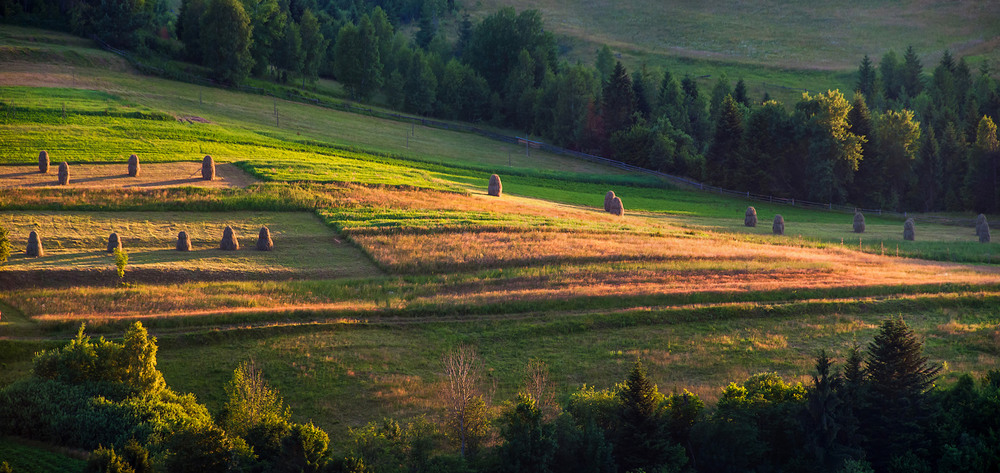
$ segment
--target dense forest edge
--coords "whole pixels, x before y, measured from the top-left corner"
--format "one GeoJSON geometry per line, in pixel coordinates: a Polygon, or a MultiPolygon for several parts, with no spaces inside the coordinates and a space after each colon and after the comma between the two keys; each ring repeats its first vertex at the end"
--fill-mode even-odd
{"type": "Polygon", "coordinates": [[[860,59],[853,90],[806,93],[794,104],[780,104],[767,96],[750,98],[745,81],[719,77],[708,91],[696,78],[641,66],[630,74],[606,46],[597,51],[593,65],[560,63],[557,42],[538,11],[505,8],[474,22],[451,1],[362,2],[298,0],[184,0],[175,13],[165,0],[114,2],[106,1],[0,2],[0,21],[49,27],[97,38],[113,46],[130,50],[171,72],[208,76],[222,84],[234,85],[252,80],[309,86],[321,78],[337,80],[349,99],[378,103],[411,114],[504,127],[544,139],[561,146],[743,192],[873,209],[915,212],[971,210],[991,214],[1000,208],[996,124],[1000,111],[1000,87],[986,62],[973,72],[964,60],[945,51],[933,70],[927,71],[912,46],[901,56],[890,50],[876,63],[867,56],[860,59]],[[454,31],[443,27],[445,19],[458,24],[454,31]]]}

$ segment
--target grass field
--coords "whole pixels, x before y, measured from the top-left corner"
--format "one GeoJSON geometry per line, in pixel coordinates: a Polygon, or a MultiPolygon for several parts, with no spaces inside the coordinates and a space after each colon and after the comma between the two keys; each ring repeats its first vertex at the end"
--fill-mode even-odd
{"type": "MultiPolygon", "coordinates": [[[[68,36],[6,26],[0,33],[0,164],[30,168],[43,147],[58,161],[70,155],[77,164],[119,163],[136,151],[145,164],[190,165],[208,153],[259,180],[244,187],[159,189],[19,187],[0,190],[0,225],[10,230],[15,254],[0,271],[0,386],[28,374],[34,352],[65,342],[84,321],[92,334],[115,337],[133,320],[141,320],[159,340],[159,364],[172,388],[193,393],[217,414],[233,369],[246,358],[255,358],[292,408],[296,422],[311,420],[329,431],[337,447],[348,443],[347,430],[384,417],[437,416],[443,354],[461,344],[474,345],[485,361],[496,404],[514,395],[530,358],[548,362],[560,398],[585,385],[609,388],[624,377],[630,363],[641,357],[662,391],[689,389],[712,402],[725,384],[762,371],[775,371],[790,380],[807,381],[815,354],[824,347],[841,360],[851,342],[867,343],[883,318],[902,314],[923,338],[932,361],[946,364],[942,384],[963,373],[982,374],[1000,363],[1000,274],[991,245],[978,244],[971,228],[918,222],[916,242],[901,241],[902,221],[869,215],[865,235],[851,233],[851,215],[756,203],[760,226],[751,230],[742,225],[746,201],[674,187],[650,176],[630,174],[559,156],[512,153],[482,138],[279,101],[281,127],[272,126],[274,100],[135,75],[117,60],[68,36]],[[104,247],[111,231],[119,232],[130,257],[123,286],[104,247]],[[30,260],[22,254],[29,230],[39,230],[49,256],[30,260]],[[233,253],[216,250],[224,225],[233,225],[243,248],[233,253]],[[623,199],[627,216],[615,218],[600,209],[609,188],[623,199]],[[269,225],[276,250],[267,254],[252,249],[260,225],[269,225]],[[503,177],[504,197],[485,196],[487,177],[495,171],[503,177]],[[196,251],[181,254],[172,249],[179,230],[191,233],[196,251]],[[787,236],[771,236],[768,223],[776,212],[785,216],[787,236]]],[[[6,449],[23,448],[0,441],[0,461],[6,449]]]]}
{"type": "MultiPolygon", "coordinates": [[[[19,473],[74,472],[84,472],[86,462],[78,458],[17,442],[10,439],[0,438],[0,462],[6,462],[11,466],[13,471],[19,473]]],[[[73,452],[78,456],[80,452],[73,452]]]]}

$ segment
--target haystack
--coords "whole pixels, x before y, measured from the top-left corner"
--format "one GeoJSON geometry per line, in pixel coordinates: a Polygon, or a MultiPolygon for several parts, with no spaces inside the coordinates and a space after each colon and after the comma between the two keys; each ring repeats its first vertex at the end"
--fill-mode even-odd
{"type": "Polygon", "coordinates": [[[866,228],[865,218],[861,212],[856,212],[854,216],[853,225],[853,229],[854,233],[864,233],[866,228]]]}
{"type": "Polygon", "coordinates": [[[60,185],[68,185],[70,178],[69,168],[67,162],[63,162],[59,164],[58,175],[58,180],[60,185]]]}
{"type": "Polygon", "coordinates": [[[615,196],[612,201],[609,207],[609,212],[614,215],[620,216],[624,216],[624,208],[621,200],[619,197],[615,196]]]}
{"type": "Polygon", "coordinates": [[[122,250],[122,242],[118,234],[113,232],[109,235],[106,252],[109,253],[114,253],[114,250],[122,250]]]}
{"type": "Polygon", "coordinates": [[[129,158],[128,163],[128,175],[132,177],[138,177],[140,173],[140,168],[138,156],[136,154],[132,154],[129,158]]]}
{"type": "Polygon", "coordinates": [[[203,180],[213,180],[215,176],[215,164],[213,158],[210,156],[205,156],[203,160],[202,167],[202,176],[203,180]]]}
{"type": "Polygon", "coordinates": [[[774,218],[772,229],[773,234],[778,235],[784,235],[785,230],[785,226],[783,217],[779,213],[774,218]]]}
{"type": "Polygon", "coordinates": [[[191,251],[192,247],[191,239],[185,231],[181,231],[178,233],[178,237],[176,245],[176,251],[191,251]]]}
{"type": "Polygon", "coordinates": [[[488,189],[488,195],[493,196],[500,197],[502,192],[502,184],[500,179],[497,174],[492,174],[489,180],[488,189]]]}
{"type": "Polygon", "coordinates": [[[239,246],[238,239],[234,231],[231,226],[227,226],[224,230],[223,238],[220,245],[220,249],[224,250],[231,251],[239,250],[239,246]]]}
{"type": "Polygon", "coordinates": [[[606,194],[604,200],[604,209],[607,213],[611,211],[611,205],[616,196],[614,192],[609,190],[606,194]]]}
{"type": "Polygon", "coordinates": [[[39,237],[36,231],[31,231],[29,235],[27,245],[26,252],[28,257],[39,257],[44,256],[44,251],[39,237]]]}
{"type": "Polygon", "coordinates": [[[749,206],[746,210],[744,224],[748,227],[755,227],[757,223],[757,214],[755,209],[753,206],[749,206]]]}
{"type": "Polygon", "coordinates": [[[978,214],[975,224],[976,231],[976,235],[980,237],[980,232],[984,225],[988,226],[987,220],[985,214],[978,214]]]}
{"type": "Polygon", "coordinates": [[[42,174],[47,173],[50,166],[50,162],[49,157],[47,151],[42,150],[40,153],[38,159],[39,170],[42,174]]]}
{"type": "Polygon", "coordinates": [[[256,245],[256,249],[259,251],[273,251],[273,242],[268,227],[264,226],[260,229],[258,239],[256,245]]]}
{"type": "Polygon", "coordinates": [[[989,243],[991,240],[991,236],[989,226],[985,216],[986,215],[980,214],[977,219],[977,223],[976,227],[977,235],[981,243],[989,243]]]}
{"type": "Polygon", "coordinates": [[[903,234],[904,240],[913,241],[915,238],[915,223],[911,217],[904,222],[904,229],[903,234]]]}

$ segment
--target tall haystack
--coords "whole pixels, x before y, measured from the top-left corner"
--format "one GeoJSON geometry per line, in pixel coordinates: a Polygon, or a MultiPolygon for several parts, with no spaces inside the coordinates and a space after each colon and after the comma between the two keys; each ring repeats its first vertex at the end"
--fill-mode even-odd
{"type": "Polygon", "coordinates": [[[128,175],[132,177],[138,177],[140,173],[139,157],[135,154],[131,154],[128,160],[128,175]]]}
{"type": "Polygon", "coordinates": [[[44,251],[40,239],[36,231],[31,231],[29,235],[27,244],[26,253],[28,257],[39,257],[44,256],[44,251]]]}
{"type": "Polygon", "coordinates": [[[865,219],[861,212],[856,212],[854,216],[853,225],[853,229],[854,233],[864,233],[866,228],[865,219]]]}
{"type": "Polygon", "coordinates": [[[40,153],[38,159],[39,171],[44,174],[48,172],[50,165],[50,160],[47,151],[42,150],[40,153]]]}
{"type": "Polygon", "coordinates": [[[223,238],[220,245],[220,249],[224,250],[231,251],[239,250],[239,246],[238,239],[234,231],[231,226],[227,226],[224,230],[223,238]]]}
{"type": "Polygon", "coordinates": [[[70,178],[69,168],[67,162],[63,162],[59,164],[58,175],[58,181],[60,185],[68,185],[70,178]]]}
{"type": "Polygon", "coordinates": [[[260,229],[258,239],[256,245],[256,249],[259,251],[273,251],[273,242],[268,227],[264,226],[260,229]]]}
{"type": "Polygon", "coordinates": [[[744,224],[748,227],[755,227],[757,223],[757,214],[755,209],[753,206],[749,206],[746,210],[744,224]]]}
{"type": "Polygon", "coordinates": [[[779,213],[774,218],[772,229],[773,234],[778,235],[783,235],[785,231],[785,225],[783,217],[779,213]]]}
{"type": "Polygon", "coordinates": [[[989,243],[991,240],[991,236],[989,226],[985,216],[986,215],[980,214],[977,219],[977,235],[981,243],[989,243]]]}
{"type": "Polygon", "coordinates": [[[624,208],[621,200],[619,197],[615,196],[612,201],[610,205],[609,212],[614,215],[620,216],[624,216],[624,208]]]}
{"type": "Polygon", "coordinates": [[[904,240],[913,241],[915,238],[915,223],[911,217],[904,222],[904,229],[903,234],[904,240]]]}
{"type": "Polygon", "coordinates": [[[192,251],[192,245],[191,240],[188,234],[184,231],[181,231],[178,233],[178,237],[176,245],[176,251],[192,251]]]}
{"type": "Polygon", "coordinates": [[[122,250],[122,242],[118,234],[113,232],[109,235],[106,252],[109,253],[114,253],[115,250],[122,250]]]}
{"type": "Polygon", "coordinates": [[[203,180],[213,180],[216,174],[215,169],[215,165],[214,161],[212,157],[207,155],[203,158],[202,169],[202,176],[203,180]]]}
{"type": "Polygon", "coordinates": [[[609,190],[606,194],[604,200],[604,209],[607,213],[611,211],[611,205],[616,196],[614,192],[609,190]]]}
{"type": "Polygon", "coordinates": [[[489,180],[488,189],[488,195],[493,196],[500,197],[502,192],[502,184],[500,178],[497,174],[492,174],[489,180]]]}
{"type": "Polygon", "coordinates": [[[975,224],[976,231],[976,235],[980,237],[980,232],[984,225],[988,228],[988,225],[986,217],[984,214],[978,214],[975,224]]]}

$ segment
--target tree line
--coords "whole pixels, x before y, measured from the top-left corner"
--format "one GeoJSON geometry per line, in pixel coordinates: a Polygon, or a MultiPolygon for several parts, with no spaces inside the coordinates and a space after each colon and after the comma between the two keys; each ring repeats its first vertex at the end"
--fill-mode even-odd
{"type": "Polygon", "coordinates": [[[389,418],[342,432],[344,449],[331,449],[330,434],[310,423],[292,422],[291,409],[252,359],[239,364],[224,389],[226,402],[214,416],[191,395],[171,391],[156,366],[157,344],[139,323],[132,324],[120,342],[90,339],[82,330],[68,345],[36,354],[31,375],[0,390],[0,433],[93,451],[86,467],[89,472],[252,472],[257,471],[381,473],[408,472],[720,472],[737,471],[810,472],[1000,472],[1000,371],[994,370],[978,381],[965,374],[948,389],[936,385],[941,366],[929,363],[919,339],[900,316],[884,320],[868,346],[852,345],[839,365],[824,351],[818,354],[810,384],[788,383],[775,373],[762,373],[726,386],[713,407],[685,389],[664,395],[637,359],[622,381],[606,390],[585,386],[558,402],[544,362],[530,361],[517,396],[494,408],[484,384],[483,364],[473,347],[461,347],[443,356],[441,392],[435,421],[422,416],[403,423],[389,418]]]}
{"type": "Polygon", "coordinates": [[[972,210],[991,213],[1000,209],[996,123],[1000,113],[1000,86],[984,62],[976,72],[946,51],[929,75],[912,46],[900,57],[891,50],[876,64],[866,55],[860,63],[853,94],[836,91],[805,95],[794,105],[779,104],[768,97],[751,98],[746,82],[718,78],[710,90],[702,90],[698,79],[642,66],[630,74],[606,46],[597,51],[593,66],[559,62],[556,42],[538,11],[504,8],[474,23],[466,13],[458,22],[454,2],[442,0],[407,0],[376,2],[335,0],[184,0],[176,15],[166,9],[165,0],[43,0],[36,2],[0,1],[4,21],[59,23],[75,33],[97,32],[111,43],[203,64],[217,80],[234,84],[251,77],[308,84],[323,76],[338,80],[354,100],[373,101],[410,113],[471,122],[486,122],[540,137],[567,148],[596,153],[642,167],[686,176],[729,189],[823,202],[905,211],[972,210]],[[402,34],[398,28],[407,22],[418,24],[414,35],[402,34]],[[455,32],[444,31],[440,23],[448,17],[456,20],[455,32]]]}

